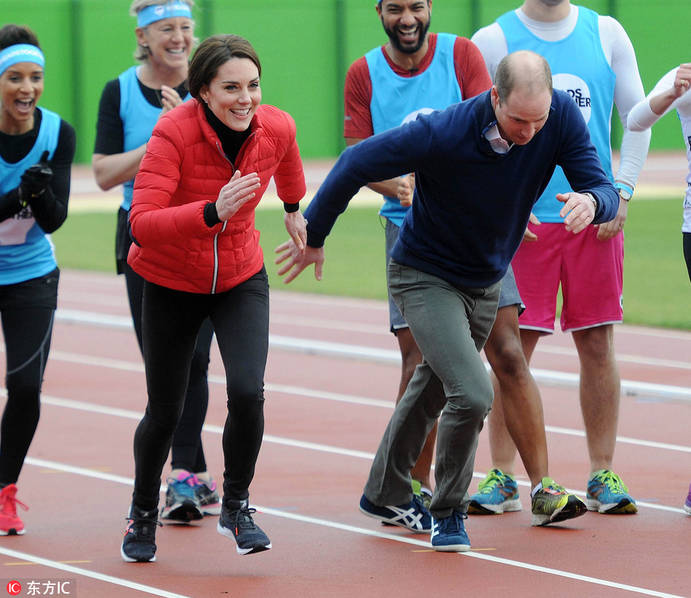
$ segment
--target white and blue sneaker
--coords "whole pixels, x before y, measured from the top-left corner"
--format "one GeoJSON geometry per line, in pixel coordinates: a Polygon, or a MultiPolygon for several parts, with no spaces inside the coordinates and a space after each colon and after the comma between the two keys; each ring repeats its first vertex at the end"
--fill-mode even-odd
{"type": "Polygon", "coordinates": [[[424,505],[420,497],[415,495],[409,503],[393,506],[378,506],[374,504],[363,494],[360,501],[359,508],[362,513],[368,516],[386,523],[406,528],[416,533],[427,533],[431,531],[432,527],[432,518],[430,513],[424,505]]]}
{"type": "Polygon", "coordinates": [[[466,514],[459,511],[454,511],[449,517],[438,519],[433,519],[433,527],[431,535],[431,544],[435,551],[458,552],[462,552],[469,551],[471,548],[469,539],[465,529],[463,520],[467,518],[466,514]]]}

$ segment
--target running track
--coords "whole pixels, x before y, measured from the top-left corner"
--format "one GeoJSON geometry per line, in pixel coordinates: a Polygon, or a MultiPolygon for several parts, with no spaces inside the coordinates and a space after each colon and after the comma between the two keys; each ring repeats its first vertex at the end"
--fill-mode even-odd
{"type": "MultiPolygon", "coordinates": [[[[23,514],[27,532],[25,536],[0,538],[2,597],[8,580],[18,580],[26,589],[31,580],[69,581],[78,598],[136,596],[252,597],[453,596],[530,596],[546,593],[553,596],[691,596],[690,538],[691,518],[680,509],[691,479],[689,427],[691,408],[691,333],[616,326],[617,347],[624,389],[615,464],[641,506],[638,516],[605,516],[591,513],[558,526],[530,528],[527,476],[521,478],[524,511],[500,516],[470,518],[467,523],[474,551],[462,555],[431,552],[427,537],[382,527],[359,513],[357,505],[375,449],[392,410],[398,372],[395,342],[387,330],[386,306],[381,302],[319,297],[272,290],[271,347],[266,377],[266,434],[250,498],[260,511],[256,518],[273,539],[272,551],[240,558],[232,542],[216,533],[213,517],[193,526],[166,526],[158,530],[158,562],[151,564],[124,564],[118,552],[133,475],[132,436],[145,404],[144,374],[126,306],[123,280],[113,275],[63,271],[50,363],[46,372],[41,423],[20,480],[20,497],[31,509],[23,514]]],[[[539,343],[534,366],[543,393],[552,475],[568,488],[583,493],[588,472],[585,442],[576,391],[577,359],[570,339],[558,334],[539,343]]],[[[225,410],[222,367],[214,345],[211,367],[211,398],[204,439],[210,470],[218,480],[222,472],[220,438],[225,410]]],[[[476,478],[482,477],[490,465],[487,438],[483,432],[476,462],[476,478]]]]}

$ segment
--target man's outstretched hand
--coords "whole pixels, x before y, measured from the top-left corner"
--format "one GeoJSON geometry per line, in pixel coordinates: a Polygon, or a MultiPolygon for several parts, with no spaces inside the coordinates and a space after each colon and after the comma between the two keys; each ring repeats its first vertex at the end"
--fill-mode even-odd
{"type": "Polygon", "coordinates": [[[322,268],[324,260],[324,251],[323,247],[317,248],[306,246],[302,252],[292,239],[291,239],[276,247],[275,252],[278,256],[275,261],[276,264],[283,264],[278,271],[279,276],[282,276],[285,284],[289,283],[293,280],[306,268],[311,264],[315,264],[315,280],[322,280],[322,268]]]}

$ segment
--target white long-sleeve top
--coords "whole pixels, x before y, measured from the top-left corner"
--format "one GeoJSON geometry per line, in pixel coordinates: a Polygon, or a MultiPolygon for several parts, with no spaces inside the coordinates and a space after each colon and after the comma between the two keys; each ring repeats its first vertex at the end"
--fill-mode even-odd
{"type": "MultiPolygon", "coordinates": [[[[598,20],[601,43],[605,57],[616,76],[614,99],[624,130],[620,152],[620,164],[615,179],[634,187],[646,159],[650,140],[650,131],[633,132],[627,128],[628,113],[634,105],[645,97],[633,46],[621,24],[612,17],[599,15],[598,20]]],[[[471,39],[480,49],[491,77],[493,78],[498,64],[508,52],[506,40],[502,29],[496,22],[477,31],[471,39]]],[[[578,20],[578,6],[572,5],[569,15],[560,21],[552,22],[537,21],[528,17],[521,8],[516,10],[517,16],[534,35],[546,41],[558,41],[568,36],[574,29],[578,20]]]]}
{"type": "Polygon", "coordinates": [[[676,110],[680,120],[689,167],[686,175],[687,189],[684,200],[684,218],[682,226],[682,232],[691,233],[691,92],[688,91],[673,102],[663,114],[658,115],[650,108],[650,99],[668,90],[673,87],[678,67],[675,67],[663,76],[657,83],[645,99],[639,102],[630,110],[628,118],[628,126],[631,131],[639,131],[648,129],[663,116],[672,110],[676,110]]]}

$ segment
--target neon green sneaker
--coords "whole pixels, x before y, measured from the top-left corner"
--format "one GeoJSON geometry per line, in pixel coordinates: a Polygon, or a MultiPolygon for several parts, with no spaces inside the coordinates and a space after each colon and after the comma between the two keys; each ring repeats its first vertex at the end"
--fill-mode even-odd
{"type": "Polygon", "coordinates": [[[432,499],[432,491],[429,489],[423,486],[421,482],[415,479],[412,479],[411,484],[414,495],[420,497],[425,507],[425,508],[429,509],[432,499]]]}
{"type": "Polygon", "coordinates": [[[542,488],[536,492],[532,499],[531,505],[532,517],[531,526],[543,526],[581,516],[587,512],[586,504],[578,497],[569,493],[551,478],[545,476],[542,480],[542,488]]]}
{"type": "Polygon", "coordinates": [[[627,487],[619,476],[610,470],[603,469],[593,473],[588,483],[586,496],[587,508],[592,511],[609,514],[633,514],[637,513],[637,506],[634,499],[629,495],[629,491],[627,487]]]}

